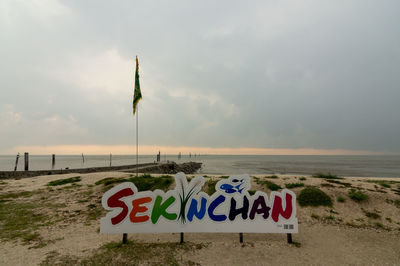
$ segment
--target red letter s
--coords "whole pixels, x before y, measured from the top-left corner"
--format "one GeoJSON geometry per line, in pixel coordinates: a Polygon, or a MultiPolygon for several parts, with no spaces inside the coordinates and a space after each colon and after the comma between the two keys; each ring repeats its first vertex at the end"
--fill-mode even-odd
{"type": "Polygon", "coordinates": [[[120,200],[120,199],[124,197],[133,195],[134,193],[132,189],[130,188],[126,188],[120,191],[119,191],[110,197],[107,201],[108,206],[114,208],[118,207],[122,208],[122,211],[116,216],[112,218],[111,217],[111,222],[114,226],[124,220],[128,213],[129,208],[128,207],[124,202],[120,200]]]}

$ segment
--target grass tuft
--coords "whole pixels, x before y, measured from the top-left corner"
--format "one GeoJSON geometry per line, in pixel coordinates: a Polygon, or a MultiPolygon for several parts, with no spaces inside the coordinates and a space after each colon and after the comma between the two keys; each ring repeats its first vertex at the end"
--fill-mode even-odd
{"type": "Polygon", "coordinates": [[[345,198],[341,196],[340,195],[337,199],[338,202],[343,202],[341,203],[345,202],[345,198]]]}
{"type": "Polygon", "coordinates": [[[139,177],[134,176],[128,179],[127,181],[133,182],[136,186],[138,189],[138,191],[145,191],[150,190],[152,191],[158,189],[163,190],[165,193],[169,188],[170,186],[173,182],[173,177],[169,175],[165,175],[157,177],[152,177],[151,175],[145,174],[146,175],[138,176],[139,177]]]}
{"type": "Polygon", "coordinates": [[[102,184],[106,186],[113,184],[125,182],[127,180],[123,178],[119,178],[109,177],[107,178],[105,178],[100,180],[96,182],[95,181],[95,185],[100,185],[102,184]]]}
{"type": "Polygon", "coordinates": [[[9,201],[11,199],[24,198],[28,198],[33,196],[37,194],[39,194],[43,192],[43,190],[37,190],[33,191],[29,191],[13,192],[5,193],[0,195],[0,203],[3,202],[9,201]]]}
{"type": "Polygon", "coordinates": [[[266,180],[261,180],[260,178],[256,178],[254,177],[255,180],[257,184],[261,185],[262,186],[266,186],[269,190],[273,191],[277,191],[278,190],[282,188],[278,185],[270,181],[266,180]]]}
{"type": "Polygon", "coordinates": [[[345,186],[346,187],[351,187],[351,183],[338,181],[338,180],[331,179],[327,179],[326,182],[333,183],[345,186]]]}
{"type": "Polygon", "coordinates": [[[75,176],[77,177],[73,177],[64,179],[60,179],[52,181],[51,181],[46,185],[49,186],[57,186],[71,183],[75,183],[81,181],[81,180],[80,176],[75,176]]]}
{"type": "Polygon", "coordinates": [[[391,184],[395,184],[399,181],[395,181],[379,180],[367,180],[367,182],[371,183],[375,183],[380,185],[381,187],[390,188],[391,188],[391,184]]]}
{"type": "Polygon", "coordinates": [[[382,217],[376,212],[370,212],[363,209],[362,210],[366,216],[367,217],[373,219],[379,219],[382,217]]]}
{"type": "Polygon", "coordinates": [[[152,191],[158,189],[163,190],[164,192],[168,190],[170,186],[173,182],[172,176],[166,175],[161,176],[157,177],[154,177],[148,174],[146,174],[139,176],[132,176],[126,179],[124,178],[116,178],[112,177],[101,179],[94,184],[99,185],[103,184],[107,190],[111,185],[126,182],[131,182],[135,184],[139,191],[145,191],[150,190],[152,191]]]}
{"type": "Polygon", "coordinates": [[[312,213],[311,216],[314,220],[315,219],[319,220],[320,218],[320,216],[314,213],[312,213]]]}
{"type": "Polygon", "coordinates": [[[36,231],[39,227],[47,225],[49,221],[47,216],[36,211],[37,208],[41,207],[41,205],[35,202],[29,202],[25,203],[19,202],[8,202],[0,204],[0,219],[1,223],[0,228],[0,238],[6,240],[10,240],[21,239],[25,245],[30,243],[40,241],[41,239],[40,235],[36,231]]]}
{"type": "Polygon", "coordinates": [[[364,201],[368,199],[368,195],[360,191],[361,190],[350,189],[350,190],[348,194],[349,197],[355,201],[360,202],[364,201]]]}
{"type": "Polygon", "coordinates": [[[99,248],[86,258],[80,258],[73,256],[69,256],[61,255],[57,252],[48,253],[46,258],[40,265],[123,265],[195,265],[195,263],[191,261],[184,261],[178,255],[181,251],[188,252],[192,252],[196,250],[201,249],[207,245],[203,244],[197,244],[186,242],[184,244],[174,243],[146,243],[133,241],[129,241],[125,245],[120,242],[114,242],[108,243],[99,248]]]}
{"type": "Polygon", "coordinates": [[[337,177],[339,176],[330,173],[326,174],[322,173],[317,173],[311,176],[315,178],[331,179],[344,179],[341,177],[337,177]]]}
{"type": "Polygon", "coordinates": [[[291,188],[302,187],[304,186],[304,183],[288,183],[284,185],[286,186],[285,187],[289,189],[291,188]]]}

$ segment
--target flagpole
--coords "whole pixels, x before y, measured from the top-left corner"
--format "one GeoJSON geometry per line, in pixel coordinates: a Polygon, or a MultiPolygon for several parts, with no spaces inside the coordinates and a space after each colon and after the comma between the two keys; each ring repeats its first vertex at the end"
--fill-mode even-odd
{"type": "Polygon", "coordinates": [[[138,109],[139,109],[137,105],[136,116],[136,175],[138,178],[138,109]]]}

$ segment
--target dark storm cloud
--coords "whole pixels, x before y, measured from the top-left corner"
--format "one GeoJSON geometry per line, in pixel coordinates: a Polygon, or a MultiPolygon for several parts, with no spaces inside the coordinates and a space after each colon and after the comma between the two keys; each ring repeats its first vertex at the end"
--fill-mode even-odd
{"type": "Polygon", "coordinates": [[[98,144],[132,144],[134,125],[131,108],[134,57],[139,54],[143,100],[140,105],[141,142],[145,144],[228,147],[346,149],[400,152],[400,125],[398,100],[400,96],[400,54],[399,3],[395,1],[347,1],[343,3],[328,1],[257,1],[249,3],[238,1],[215,2],[181,1],[138,2],[126,1],[40,1],[29,3],[5,2],[0,21],[1,43],[0,84],[1,88],[0,117],[2,131],[0,145],[4,149],[19,145],[98,144]],[[31,131],[29,135],[21,134],[25,131],[31,131]]]}

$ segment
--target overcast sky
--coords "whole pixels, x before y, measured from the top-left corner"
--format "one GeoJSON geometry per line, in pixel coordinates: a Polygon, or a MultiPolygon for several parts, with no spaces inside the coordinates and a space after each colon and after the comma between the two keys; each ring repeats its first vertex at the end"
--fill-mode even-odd
{"type": "Polygon", "coordinates": [[[134,58],[138,54],[140,67],[140,81],[143,98],[139,105],[139,137],[141,146],[179,146],[225,148],[294,149],[343,150],[400,153],[400,1],[392,1],[192,1],[28,1],[2,0],[0,6],[0,154],[11,154],[35,147],[34,152],[58,146],[73,147],[75,153],[85,152],[82,145],[108,147],[118,154],[117,148],[135,144],[135,121],[132,115],[132,101],[134,78],[134,58]]]}

